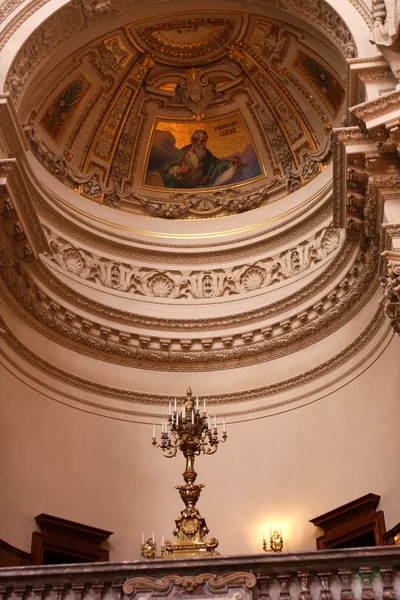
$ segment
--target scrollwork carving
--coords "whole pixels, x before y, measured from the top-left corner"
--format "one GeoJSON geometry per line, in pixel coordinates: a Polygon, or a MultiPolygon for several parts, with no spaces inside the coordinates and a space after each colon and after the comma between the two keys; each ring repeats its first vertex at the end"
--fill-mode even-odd
{"type": "Polygon", "coordinates": [[[252,573],[244,572],[236,572],[222,575],[217,575],[209,573],[201,574],[193,577],[189,576],[170,575],[163,578],[158,579],[150,577],[136,577],[126,580],[123,586],[123,592],[128,596],[132,596],[138,589],[149,589],[156,592],[165,594],[174,585],[182,588],[188,592],[195,590],[196,588],[205,584],[213,593],[222,590],[229,585],[242,585],[249,590],[255,587],[257,580],[256,576],[252,573]]]}

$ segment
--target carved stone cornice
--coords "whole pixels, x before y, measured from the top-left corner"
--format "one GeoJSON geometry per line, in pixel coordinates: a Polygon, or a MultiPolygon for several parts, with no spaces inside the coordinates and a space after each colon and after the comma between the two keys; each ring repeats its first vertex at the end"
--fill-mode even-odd
{"type": "Polygon", "coordinates": [[[394,224],[382,223],[382,231],[381,248],[384,252],[384,250],[393,250],[393,239],[400,239],[400,224],[394,224]]]}
{"type": "Polygon", "coordinates": [[[400,252],[385,251],[381,253],[387,263],[387,276],[381,277],[380,281],[384,289],[381,304],[383,305],[386,316],[390,319],[392,327],[397,334],[400,334],[400,252]]]}
{"type": "Polygon", "coordinates": [[[359,229],[368,237],[380,234],[383,214],[383,204],[388,195],[387,191],[400,189],[400,177],[398,173],[400,162],[395,145],[393,153],[391,144],[387,142],[388,133],[382,127],[369,133],[359,128],[351,128],[335,130],[333,147],[334,177],[334,217],[333,221],[335,226],[344,226],[348,229],[359,229]],[[385,141],[381,142],[381,132],[385,141]]]}
{"type": "Polygon", "coordinates": [[[369,123],[373,120],[375,121],[381,117],[382,122],[389,113],[394,113],[394,117],[398,116],[398,110],[400,102],[400,90],[395,90],[376,98],[368,101],[360,105],[351,108],[350,111],[355,117],[366,124],[367,128],[369,123]]]}
{"type": "MultiPolygon", "coordinates": [[[[275,251],[282,247],[290,245],[296,245],[297,241],[318,227],[323,227],[332,216],[332,197],[331,196],[307,218],[296,224],[288,227],[280,233],[259,241],[259,233],[240,238],[247,243],[239,247],[223,249],[227,242],[222,241],[217,244],[210,243],[190,246],[191,252],[181,252],[181,248],[188,249],[188,245],[178,246],[153,243],[154,249],[135,246],[134,253],[136,260],[140,263],[173,263],[174,265],[191,266],[199,264],[204,265],[248,259],[258,257],[261,253],[275,251]]],[[[58,213],[48,208],[44,201],[38,201],[41,217],[45,218],[45,222],[51,224],[49,228],[57,235],[64,237],[73,245],[84,244],[92,249],[93,253],[105,254],[114,256],[116,261],[124,262],[132,258],[132,247],[103,237],[87,230],[79,229],[73,226],[68,219],[60,217],[58,213]]],[[[272,234],[279,226],[269,229],[272,234]]]]}
{"type": "MultiPolygon", "coordinates": [[[[269,398],[315,381],[326,376],[333,371],[341,367],[356,356],[370,341],[377,334],[383,323],[384,317],[383,311],[379,309],[369,324],[359,336],[343,350],[327,361],[301,374],[280,381],[256,388],[209,396],[204,396],[208,405],[220,406],[225,405],[239,405],[264,398],[269,398]]],[[[94,394],[99,398],[128,402],[132,404],[147,406],[158,405],[165,408],[174,397],[166,395],[157,395],[120,389],[84,379],[58,368],[39,357],[18,340],[0,317],[0,325],[4,329],[3,340],[18,356],[41,372],[64,384],[83,391],[94,394]]],[[[16,363],[7,353],[4,348],[0,347],[0,355],[13,365],[16,370],[21,372],[36,383],[48,389],[51,394],[59,394],[68,401],[76,402],[90,410],[105,410],[111,414],[127,416],[148,417],[155,418],[154,413],[134,408],[126,408],[111,406],[101,402],[79,397],[63,389],[58,389],[46,382],[42,377],[38,378],[24,370],[20,363],[16,363]]],[[[238,406],[237,410],[225,414],[226,416],[241,415],[253,415],[263,411],[267,408],[280,409],[286,409],[290,406],[309,397],[310,392],[306,392],[300,396],[290,399],[278,401],[268,405],[244,409],[238,406]]],[[[325,382],[318,388],[314,388],[311,393],[321,392],[329,388],[330,384],[325,382]]],[[[344,379],[348,376],[348,372],[343,374],[344,379]]],[[[161,414],[156,416],[161,418],[163,413],[161,408],[161,414]]],[[[350,372],[355,370],[352,364],[350,372]]],[[[361,365],[366,361],[362,358],[361,365]]],[[[378,347],[383,342],[379,340],[378,347]]],[[[374,348],[370,353],[374,353],[374,348]]]]}

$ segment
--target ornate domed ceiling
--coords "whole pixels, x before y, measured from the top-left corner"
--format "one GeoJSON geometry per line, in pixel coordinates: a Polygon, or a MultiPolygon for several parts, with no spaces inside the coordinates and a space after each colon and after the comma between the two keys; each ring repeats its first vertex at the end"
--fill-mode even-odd
{"type": "MultiPolygon", "coordinates": [[[[380,199],[369,174],[396,172],[393,143],[376,143],[367,132],[367,119],[377,128],[380,106],[356,109],[361,128],[347,106],[364,101],[368,90],[393,86],[393,76],[381,58],[357,59],[354,39],[342,18],[325,0],[191,1],[190,12],[177,0],[82,0],[68,3],[50,16],[52,2],[46,4],[50,17],[32,30],[14,54],[5,81],[6,94],[0,95],[0,116],[5,124],[0,133],[0,237],[2,313],[9,351],[20,369],[60,401],[89,410],[146,420],[190,384],[218,410],[241,419],[305,402],[355,376],[389,338],[383,315],[371,300],[378,286],[380,199]]],[[[376,140],[388,135],[380,121],[376,140]]]]}
{"type": "MultiPolygon", "coordinates": [[[[19,111],[24,113],[28,138],[36,155],[53,174],[84,197],[122,210],[169,218],[184,218],[230,214],[245,211],[279,199],[307,184],[319,174],[330,160],[330,132],[333,125],[338,123],[345,109],[345,62],[338,52],[330,51],[329,64],[324,57],[324,46],[317,37],[274,19],[246,12],[209,10],[177,13],[131,22],[109,31],[75,50],[42,78],[38,77],[31,84],[19,111]]],[[[8,79],[10,89],[16,92],[15,74],[12,70],[8,79]]]]}

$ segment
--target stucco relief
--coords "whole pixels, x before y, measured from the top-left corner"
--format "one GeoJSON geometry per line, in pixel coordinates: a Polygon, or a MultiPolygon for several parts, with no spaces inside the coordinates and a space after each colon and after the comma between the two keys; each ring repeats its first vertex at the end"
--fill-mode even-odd
{"type": "Polygon", "coordinates": [[[24,88],[33,74],[38,68],[43,60],[56,50],[56,48],[69,39],[71,35],[76,35],[84,26],[79,9],[72,5],[68,5],[56,13],[31,35],[19,52],[8,73],[5,89],[12,94],[14,102],[17,102],[24,88]]]}
{"type": "Polygon", "coordinates": [[[105,287],[140,296],[175,299],[196,298],[213,298],[248,293],[270,286],[295,276],[311,268],[336,250],[344,240],[344,230],[325,227],[313,237],[287,250],[260,260],[253,264],[240,265],[229,269],[193,270],[188,271],[168,269],[162,271],[144,267],[138,267],[105,259],[74,246],[69,242],[47,230],[48,241],[51,252],[50,257],[53,262],[79,278],[105,287]]]}
{"type": "MultiPolygon", "coordinates": [[[[377,249],[365,257],[365,264],[359,263],[358,269],[353,268],[344,280],[324,299],[300,314],[290,319],[280,320],[263,329],[232,335],[232,340],[228,345],[219,337],[171,338],[158,338],[153,335],[148,337],[96,323],[66,309],[52,299],[48,303],[43,292],[37,291],[38,298],[35,297],[36,286],[24,283],[22,278],[16,279],[11,267],[2,261],[2,273],[7,283],[11,283],[11,291],[21,305],[47,328],[47,336],[52,330],[57,332],[63,336],[62,344],[68,345],[69,341],[78,343],[83,354],[101,353],[104,358],[124,364],[134,364],[139,368],[165,369],[167,363],[170,370],[183,370],[186,363],[193,370],[204,369],[205,363],[209,369],[220,368],[234,368],[238,359],[248,364],[284,355],[304,346],[305,341],[314,343],[339,326],[334,321],[343,314],[347,320],[361,297],[363,306],[368,300],[370,294],[363,294],[371,280],[371,274],[375,269],[378,254],[377,249]]],[[[5,257],[3,248],[1,248],[1,258],[5,257]]]]}
{"type": "Polygon", "coordinates": [[[383,295],[380,303],[384,308],[386,316],[390,319],[392,327],[397,334],[400,334],[400,253],[385,251],[382,254],[387,262],[387,275],[380,278],[380,281],[383,288],[383,295]]]}
{"type": "Polygon", "coordinates": [[[357,48],[351,33],[343,20],[330,4],[316,0],[307,0],[300,2],[296,0],[280,0],[281,6],[287,10],[294,13],[298,12],[315,24],[332,38],[347,58],[351,58],[357,56],[357,48]]]}
{"type": "Polygon", "coordinates": [[[399,0],[372,0],[372,10],[373,26],[371,34],[371,41],[378,45],[385,46],[392,46],[396,41],[399,35],[400,25],[400,4],[399,0]]]}

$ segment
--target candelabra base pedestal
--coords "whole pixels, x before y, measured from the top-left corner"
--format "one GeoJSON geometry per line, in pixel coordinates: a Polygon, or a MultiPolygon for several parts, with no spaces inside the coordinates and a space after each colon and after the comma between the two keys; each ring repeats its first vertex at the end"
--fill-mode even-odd
{"type": "Polygon", "coordinates": [[[201,544],[174,544],[168,540],[166,540],[164,558],[169,559],[203,558],[208,558],[214,556],[218,556],[219,554],[215,549],[218,544],[218,540],[215,538],[211,538],[210,542],[206,542],[201,544]],[[214,542],[215,546],[213,547],[214,542]]]}
{"type": "Polygon", "coordinates": [[[208,542],[205,538],[209,531],[204,518],[200,514],[196,508],[193,507],[184,509],[181,513],[181,517],[175,520],[176,526],[173,533],[178,538],[176,543],[166,540],[164,548],[164,554],[165,558],[180,559],[184,558],[207,557],[219,555],[216,551],[219,542],[217,538],[213,537],[208,542]]]}

